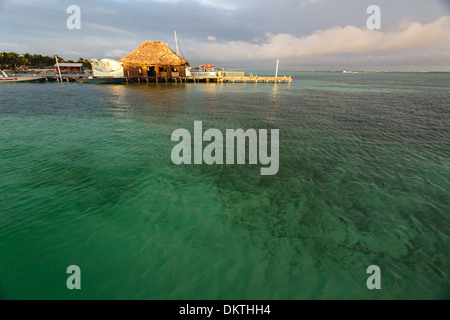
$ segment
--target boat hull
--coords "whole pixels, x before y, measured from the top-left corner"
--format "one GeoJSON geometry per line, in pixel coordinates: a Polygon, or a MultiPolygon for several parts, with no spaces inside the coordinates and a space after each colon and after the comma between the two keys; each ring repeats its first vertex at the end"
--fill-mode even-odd
{"type": "Polygon", "coordinates": [[[79,83],[96,84],[119,84],[124,83],[126,82],[126,78],[80,78],[82,79],[78,79],[75,81],[79,83]]]}
{"type": "Polygon", "coordinates": [[[25,83],[42,82],[46,80],[46,78],[44,77],[40,77],[22,76],[10,76],[6,77],[0,77],[0,83],[25,83]]]}

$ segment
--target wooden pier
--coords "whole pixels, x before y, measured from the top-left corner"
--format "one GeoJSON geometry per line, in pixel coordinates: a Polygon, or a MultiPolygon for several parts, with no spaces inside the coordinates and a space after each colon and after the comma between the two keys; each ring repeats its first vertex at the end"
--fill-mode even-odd
{"type": "Polygon", "coordinates": [[[214,77],[192,77],[188,80],[194,82],[203,82],[210,83],[208,82],[219,83],[292,83],[292,77],[269,77],[247,76],[241,76],[237,77],[229,76],[218,76],[214,77]]]}
{"type": "MultiPolygon", "coordinates": [[[[292,78],[284,76],[282,77],[270,77],[248,76],[233,76],[222,75],[218,76],[210,76],[204,77],[200,76],[180,77],[126,77],[126,84],[137,84],[160,83],[224,83],[273,83],[271,84],[280,83],[288,84],[292,83],[292,78]]],[[[74,82],[80,79],[84,79],[87,77],[67,76],[62,75],[63,82],[74,82]]],[[[47,81],[50,82],[61,81],[59,76],[46,76],[47,81]]]]}
{"type": "Polygon", "coordinates": [[[127,78],[127,83],[143,84],[144,83],[170,83],[168,82],[177,83],[285,83],[289,84],[293,82],[291,77],[262,77],[252,76],[230,77],[214,76],[212,77],[171,77],[157,78],[153,77],[127,78]]]}

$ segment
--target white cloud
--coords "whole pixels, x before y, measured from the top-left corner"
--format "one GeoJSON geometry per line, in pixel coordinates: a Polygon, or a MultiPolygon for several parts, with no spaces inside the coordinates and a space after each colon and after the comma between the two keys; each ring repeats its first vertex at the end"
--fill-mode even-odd
{"type": "Polygon", "coordinates": [[[348,53],[360,55],[375,52],[398,50],[408,50],[444,46],[450,46],[450,17],[446,16],[428,24],[422,24],[415,22],[402,23],[394,30],[380,31],[358,28],[354,26],[336,27],[324,30],[319,30],[308,36],[299,38],[291,34],[283,33],[277,34],[267,33],[265,39],[261,42],[255,43],[240,41],[236,41],[213,43],[209,42],[197,44],[190,52],[202,58],[214,56],[217,61],[238,61],[305,57],[344,54],[348,53]]]}
{"type": "Polygon", "coordinates": [[[228,4],[225,4],[224,1],[216,0],[194,0],[197,2],[202,5],[209,6],[218,9],[229,10],[233,10],[236,8],[228,4]]]}
{"type": "Polygon", "coordinates": [[[211,7],[215,9],[224,10],[234,10],[237,8],[229,3],[225,3],[225,1],[217,0],[154,0],[154,1],[162,3],[174,3],[174,4],[182,2],[195,2],[203,6],[207,7],[211,7]]]}
{"type": "Polygon", "coordinates": [[[89,7],[85,10],[88,10],[92,13],[104,14],[109,15],[116,15],[120,13],[116,10],[110,8],[100,7],[89,7]]]}
{"type": "Polygon", "coordinates": [[[104,25],[96,23],[82,21],[82,23],[81,27],[83,28],[87,27],[89,29],[93,29],[98,31],[102,31],[110,33],[122,34],[123,35],[134,36],[134,34],[130,32],[117,28],[104,25]]]}
{"type": "Polygon", "coordinates": [[[18,44],[14,43],[6,43],[0,42],[0,46],[6,46],[11,47],[18,46],[18,44]]]}
{"type": "Polygon", "coordinates": [[[314,4],[321,3],[325,2],[327,0],[305,0],[307,1],[302,1],[300,5],[302,7],[304,7],[310,4],[314,4]]]}
{"type": "Polygon", "coordinates": [[[112,58],[121,58],[127,56],[130,52],[125,50],[119,49],[110,49],[112,50],[108,50],[105,54],[105,57],[112,58]]]}
{"type": "Polygon", "coordinates": [[[211,35],[207,37],[207,40],[210,41],[216,41],[217,40],[215,36],[211,36],[211,35]]]}

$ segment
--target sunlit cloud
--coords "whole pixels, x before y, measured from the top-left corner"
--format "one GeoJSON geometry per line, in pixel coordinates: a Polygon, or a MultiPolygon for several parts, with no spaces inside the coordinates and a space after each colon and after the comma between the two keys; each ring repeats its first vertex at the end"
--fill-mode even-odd
{"type": "Polygon", "coordinates": [[[415,22],[404,22],[394,30],[378,31],[365,28],[358,28],[354,26],[335,27],[324,30],[319,30],[310,35],[303,37],[298,37],[287,33],[277,34],[267,33],[264,39],[257,43],[234,41],[213,43],[209,42],[196,45],[196,51],[201,57],[214,56],[217,61],[241,61],[261,59],[292,58],[352,53],[357,55],[383,51],[416,49],[434,47],[450,46],[450,17],[443,17],[427,25],[415,22]]]}

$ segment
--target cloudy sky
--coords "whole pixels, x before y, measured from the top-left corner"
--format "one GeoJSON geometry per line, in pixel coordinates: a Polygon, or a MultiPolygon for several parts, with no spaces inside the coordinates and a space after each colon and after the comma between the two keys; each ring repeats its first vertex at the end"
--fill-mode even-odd
{"type": "Polygon", "coordinates": [[[173,30],[177,31],[183,55],[193,66],[210,63],[225,67],[271,69],[279,57],[282,69],[311,70],[415,70],[450,71],[450,0],[233,0],[69,0],[0,0],[0,51],[15,51],[20,53],[57,54],[67,59],[88,58],[121,58],[139,46],[143,41],[160,40],[175,48],[173,30]],[[381,9],[381,30],[368,30],[366,22],[370,15],[366,12],[369,5],[378,5],[381,9]],[[70,15],[66,11],[71,4],[81,8],[81,30],[69,30],[65,24],[70,15]]]}

